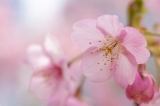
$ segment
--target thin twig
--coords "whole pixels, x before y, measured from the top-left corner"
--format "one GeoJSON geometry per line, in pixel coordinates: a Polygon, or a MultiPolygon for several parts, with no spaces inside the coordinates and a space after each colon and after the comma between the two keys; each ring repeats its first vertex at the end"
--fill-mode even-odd
{"type": "Polygon", "coordinates": [[[82,88],[84,84],[86,78],[83,74],[81,80],[81,81],[75,93],[76,98],[77,97],[80,97],[80,95],[82,92],[82,88]]]}
{"type": "Polygon", "coordinates": [[[84,54],[81,54],[77,56],[68,62],[68,66],[71,66],[71,64],[81,59],[83,55],[84,54]]]}
{"type": "Polygon", "coordinates": [[[147,32],[143,32],[143,34],[148,35],[156,36],[160,36],[160,34],[159,33],[147,32]]]}

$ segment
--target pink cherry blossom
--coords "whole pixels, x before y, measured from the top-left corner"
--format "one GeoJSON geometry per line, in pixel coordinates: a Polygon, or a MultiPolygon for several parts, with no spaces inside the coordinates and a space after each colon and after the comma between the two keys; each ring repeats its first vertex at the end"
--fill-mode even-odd
{"type": "Polygon", "coordinates": [[[139,72],[137,72],[137,75],[135,80],[133,84],[132,85],[128,85],[128,87],[126,89],[126,94],[129,99],[133,99],[134,100],[139,104],[144,103],[148,103],[151,99],[152,101],[152,99],[154,95],[154,86],[152,78],[148,75],[150,74],[145,73],[145,76],[144,76],[139,72]]]}
{"type": "Polygon", "coordinates": [[[44,41],[44,45],[40,46],[41,45],[31,45],[28,49],[28,62],[32,67],[34,71],[30,81],[30,89],[35,95],[37,97],[40,99],[45,101],[46,102],[55,101],[59,101],[63,104],[68,95],[73,94],[75,88],[74,83],[75,83],[73,79],[71,79],[71,75],[69,73],[68,63],[64,56],[61,54],[63,54],[57,42],[56,38],[49,36],[47,36],[44,41]]]}
{"type": "Polygon", "coordinates": [[[139,106],[160,106],[160,91],[155,89],[155,93],[153,99],[148,103],[143,103],[139,106]]]}
{"type": "Polygon", "coordinates": [[[148,59],[150,55],[149,51],[146,48],[147,44],[145,39],[143,35],[137,30],[131,27],[123,27],[122,23],[118,22],[118,17],[114,15],[104,15],[100,17],[99,16],[98,20],[90,19],[86,19],[78,22],[74,24],[73,28],[75,32],[72,33],[72,38],[75,43],[81,48],[85,51],[82,62],[82,70],[85,76],[89,77],[92,80],[96,82],[101,82],[106,80],[113,76],[118,84],[120,84],[121,87],[126,88],[128,84],[131,85],[134,81],[136,74],[137,68],[137,64],[141,64],[145,63],[148,59]]]}

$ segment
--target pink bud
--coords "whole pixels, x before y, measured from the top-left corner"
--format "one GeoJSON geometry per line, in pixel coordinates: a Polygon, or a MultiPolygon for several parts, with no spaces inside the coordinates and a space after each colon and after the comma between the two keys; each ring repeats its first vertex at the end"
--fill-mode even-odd
{"type": "Polygon", "coordinates": [[[153,98],[154,94],[154,84],[151,76],[145,72],[141,73],[142,72],[137,72],[136,78],[133,84],[132,85],[128,85],[128,87],[126,89],[126,94],[129,99],[133,99],[134,100],[139,104],[143,103],[147,103],[153,98]]]}

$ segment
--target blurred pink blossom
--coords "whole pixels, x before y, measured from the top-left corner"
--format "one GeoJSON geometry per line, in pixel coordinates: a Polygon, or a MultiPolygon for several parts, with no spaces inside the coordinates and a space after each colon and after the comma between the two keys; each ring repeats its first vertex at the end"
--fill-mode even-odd
{"type": "Polygon", "coordinates": [[[51,101],[54,103],[60,103],[60,105],[64,105],[63,104],[68,95],[70,95],[74,93],[74,87],[75,89],[74,82],[75,84],[74,80],[69,73],[68,63],[64,56],[56,38],[49,36],[47,36],[44,41],[44,45],[40,46],[41,45],[31,45],[28,49],[28,62],[32,67],[34,71],[30,81],[30,90],[40,99],[45,100],[45,102],[49,102],[51,101]]]}
{"type": "Polygon", "coordinates": [[[137,30],[133,28],[129,27],[123,27],[122,23],[118,22],[118,17],[114,15],[113,16],[109,15],[105,15],[100,17],[99,16],[98,20],[90,19],[83,20],[78,22],[74,24],[73,29],[76,31],[72,33],[72,37],[74,41],[78,46],[84,50],[86,50],[83,57],[82,64],[82,70],[84,74],[92,80],[98,82],[104,81],[108,79],[113,75],[116,81],[121,87],[125,88],[129,85],[133,84],[136,75],[137,65],[137,64],[141,64],[145,63],[148,59],[150,55],[149,51],[145,48],[147,45],[146,41],[143,35],[137,30]]]}

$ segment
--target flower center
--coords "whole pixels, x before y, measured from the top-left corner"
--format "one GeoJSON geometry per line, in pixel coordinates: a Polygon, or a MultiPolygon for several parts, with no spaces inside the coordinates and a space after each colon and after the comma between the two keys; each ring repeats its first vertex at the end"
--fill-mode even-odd
{"type": "MultiPolygon", "coordinates": [[[[111,65],[110,69],[112,72],[112,70],[114,66],[118,66],[117,62],[119,55],[119,53],[123,51],[123,50],[118,39],[117,38],[109,37],[111,36],[105,38],[107,39],[104,41],[98,40],[97,42],[101,43],[99,47],[90,53],[91,54],[93,54],[95,52],[102,52],[102,57],[100,57],[100,60],[96,63],[99,65],[104,64],[102,65],[107,65],[108,62],[112,62],[111,65]]],[[[101,72],[103,68],[100,68],[100,70],[101,72]]]]}
{"type": "Polygon", "coordinates": [[[105,56],[109,56],[107,55],[109,54],[113,55],[111,54],[115,55],[118,51],[117,48],[118,50],[117,46],[118,48],[118,41],[114,40],[116,41],[113,41],[105,43],[104,42],[104,46],[100,48],[100,50],[104,50],[105,52],[105,56]]]}
{"type": "Polygon", "coordinates": [[[54,80],[52,79],[56,80],[60,80],[63,76],[62,73],[62,69],[61,68],[57,66],[52,66],[54,67],[48,68],[45,72],[44,70],[43,77],[47,80],[54,80]]]}

